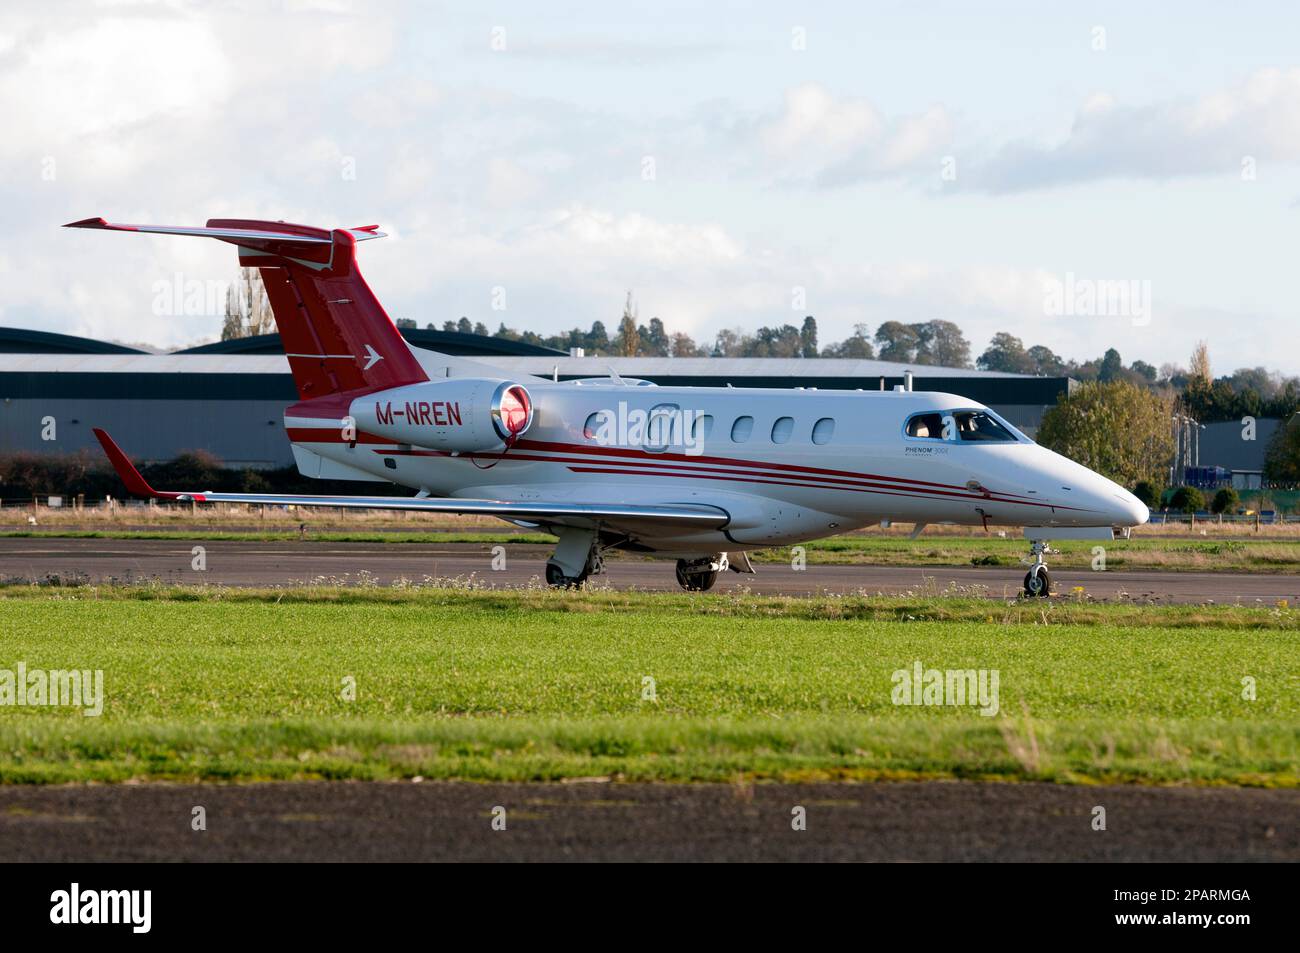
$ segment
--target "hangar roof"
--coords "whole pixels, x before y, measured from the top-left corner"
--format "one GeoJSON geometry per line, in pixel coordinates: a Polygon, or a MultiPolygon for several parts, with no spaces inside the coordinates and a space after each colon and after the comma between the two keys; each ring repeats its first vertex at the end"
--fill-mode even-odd
{"type": "MultiPolygon", "coordinates": [[[[829,359],[584,357],[574,359],[557,352],[554,356],[495,356],[490,362],[503,370],[548,378],[557,370],[561,378],[609,376],[611,368],[623,377],[725,378],[778,377],[793,381],[805,378],[847,378],[863,381],[868,388],[881,377],[899,380],[908,369],[916,379],[947,378],[1045,380],[1028,375],[864,360],[829,359]]],[[[88,354],[0,353],[0,372],[54,373],[67,372],[114,373],[182,373],[289,374],[288,362],[283,354],[237,354],[190,351],[165,354],[138,352],[88,354]]]]}
{"type": "Polygon", "coordinates": [[[65,334],[22,328],[0,327],[0,353],[8,354],[19,353],[72,354],[143,354],[148,352],[131,346],[65,334]]]}

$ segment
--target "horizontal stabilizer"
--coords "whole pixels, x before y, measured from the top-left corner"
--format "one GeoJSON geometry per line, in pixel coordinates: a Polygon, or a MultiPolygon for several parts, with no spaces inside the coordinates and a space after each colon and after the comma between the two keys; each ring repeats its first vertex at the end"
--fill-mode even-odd
{"type": "Polygon", "coordinates": [[[329,229],[286,222],[249,219],[209,219],[204,227],[110,223],[100,216],[73,222],[64,227],[116,232],[211,238],[236,246],[240,266],[258,269],[301,400],[307,400],[345,392],[370,392],[427,380],[427,374],[362,276],[356,262],[356,243],[385,236],[377,225],[329,229]]]}
{"type": "Polygon", "coordinates": [[[205,227],[175,226],[109,223],[100,216],[69,223],[63,227],[147,234],[157,234],[212,238],[230,243],[250,251],[320,264],[330,264],[337,233],[346,233],[355,242],[385,237],[377,225],[331,230],[288,223],[254,220],[210,219],[205,227]]]}

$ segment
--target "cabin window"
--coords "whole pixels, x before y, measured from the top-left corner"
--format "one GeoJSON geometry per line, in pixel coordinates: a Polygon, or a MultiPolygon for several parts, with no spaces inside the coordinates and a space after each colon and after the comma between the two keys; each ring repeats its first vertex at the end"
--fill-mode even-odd
{"type": "Polygon", "coordinates": [[[671,403],[665,403],[653,407],[647,415],[644,448],[648,452],[664,452],[669,445],[675,444],[679,446],[683,444],[682,423],[679,405],[671,403]]]}
{"type": "Polygon", "coordinates": [[[603,411],[596,411],[589,416],[584,424],[583,433],[584,437],[588,439],[595,439],[599,430],[604,422],[607,412],[603,411]]]}
{"type": "Polygon", "coordinates": [[[694,441],[697,445],[710,437],[713,427],[714,419],[712,415],[705,414],[696,417],[692,424],[692,433],[694,441]]]}
{"type": "Polygon", "coordinates": [[[916,414],[907,421],[906,432],[909,437],[924,439],[942,439],[943,433],[943,426],[942,415],[938,413],[916,414]]]}
{"type": "Polygon", "coordinates": [[[814,425],[812,432],[812,440],[814,444],[823,445],[829,443],[833,437],[835,426],[835,421],[831,418],[820,418],[814,425]]]}
{"type": "Polygon", "coordinates": [[[733,442],[740,443],[746,442],[750,438],[753,429],[754,419],[752,416],[741,416],[736,419],[733,424],[731,430],[731,438],[733,442]]]}
{"type": "Polygon", "coordinates": [[[773,443],[784,443],[789,441],[793,431],[794,421],[792,417],[785,416],[777,419],[774,423],[771,432],[771,439],[773,443]]]}

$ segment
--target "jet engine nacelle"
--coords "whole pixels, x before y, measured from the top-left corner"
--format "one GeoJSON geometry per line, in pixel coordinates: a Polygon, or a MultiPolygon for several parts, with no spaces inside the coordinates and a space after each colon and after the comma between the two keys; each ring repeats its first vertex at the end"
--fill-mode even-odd
{"type": "Polygon", "coordinates": [[[416,446],[453,452],[481,452],[499,450],[525,433],[533,420],[533,403],[527,390],[520,384],[499,379],[453,378],[402,386],[356,398],[350,405],[350,414],[359,430],[416,446]]]}

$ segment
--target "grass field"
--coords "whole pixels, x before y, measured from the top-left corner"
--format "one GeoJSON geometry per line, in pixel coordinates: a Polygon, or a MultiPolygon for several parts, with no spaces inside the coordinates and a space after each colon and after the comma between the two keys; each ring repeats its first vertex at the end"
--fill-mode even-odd
{"type": "Polygon", "coordinates": [[[0,706],[0,780],[8,783],[145,779],[392,778],[537,779],[600,776],[647,780],[969,778],[1074,782],[1221,783],[1300,786],[1300,614],[1289,608],[991,604],[987,600],[696,596],[600,592],[312,589],[270,592],[166,588],[49,590],[0,588],[0,669],[103,669],[105,702],[100,718],[69,708],[0,706]],[[926,668],[998,670],[1000,713],[987,718],[969,706],[894,705],[892,675],[920,660],[926,668]],[[1242,678],[1255,679],[1257,700],[1243,699],[1242,678]],[[355,678],[355,701],[343,698],[346,678],[355,678]]]}

